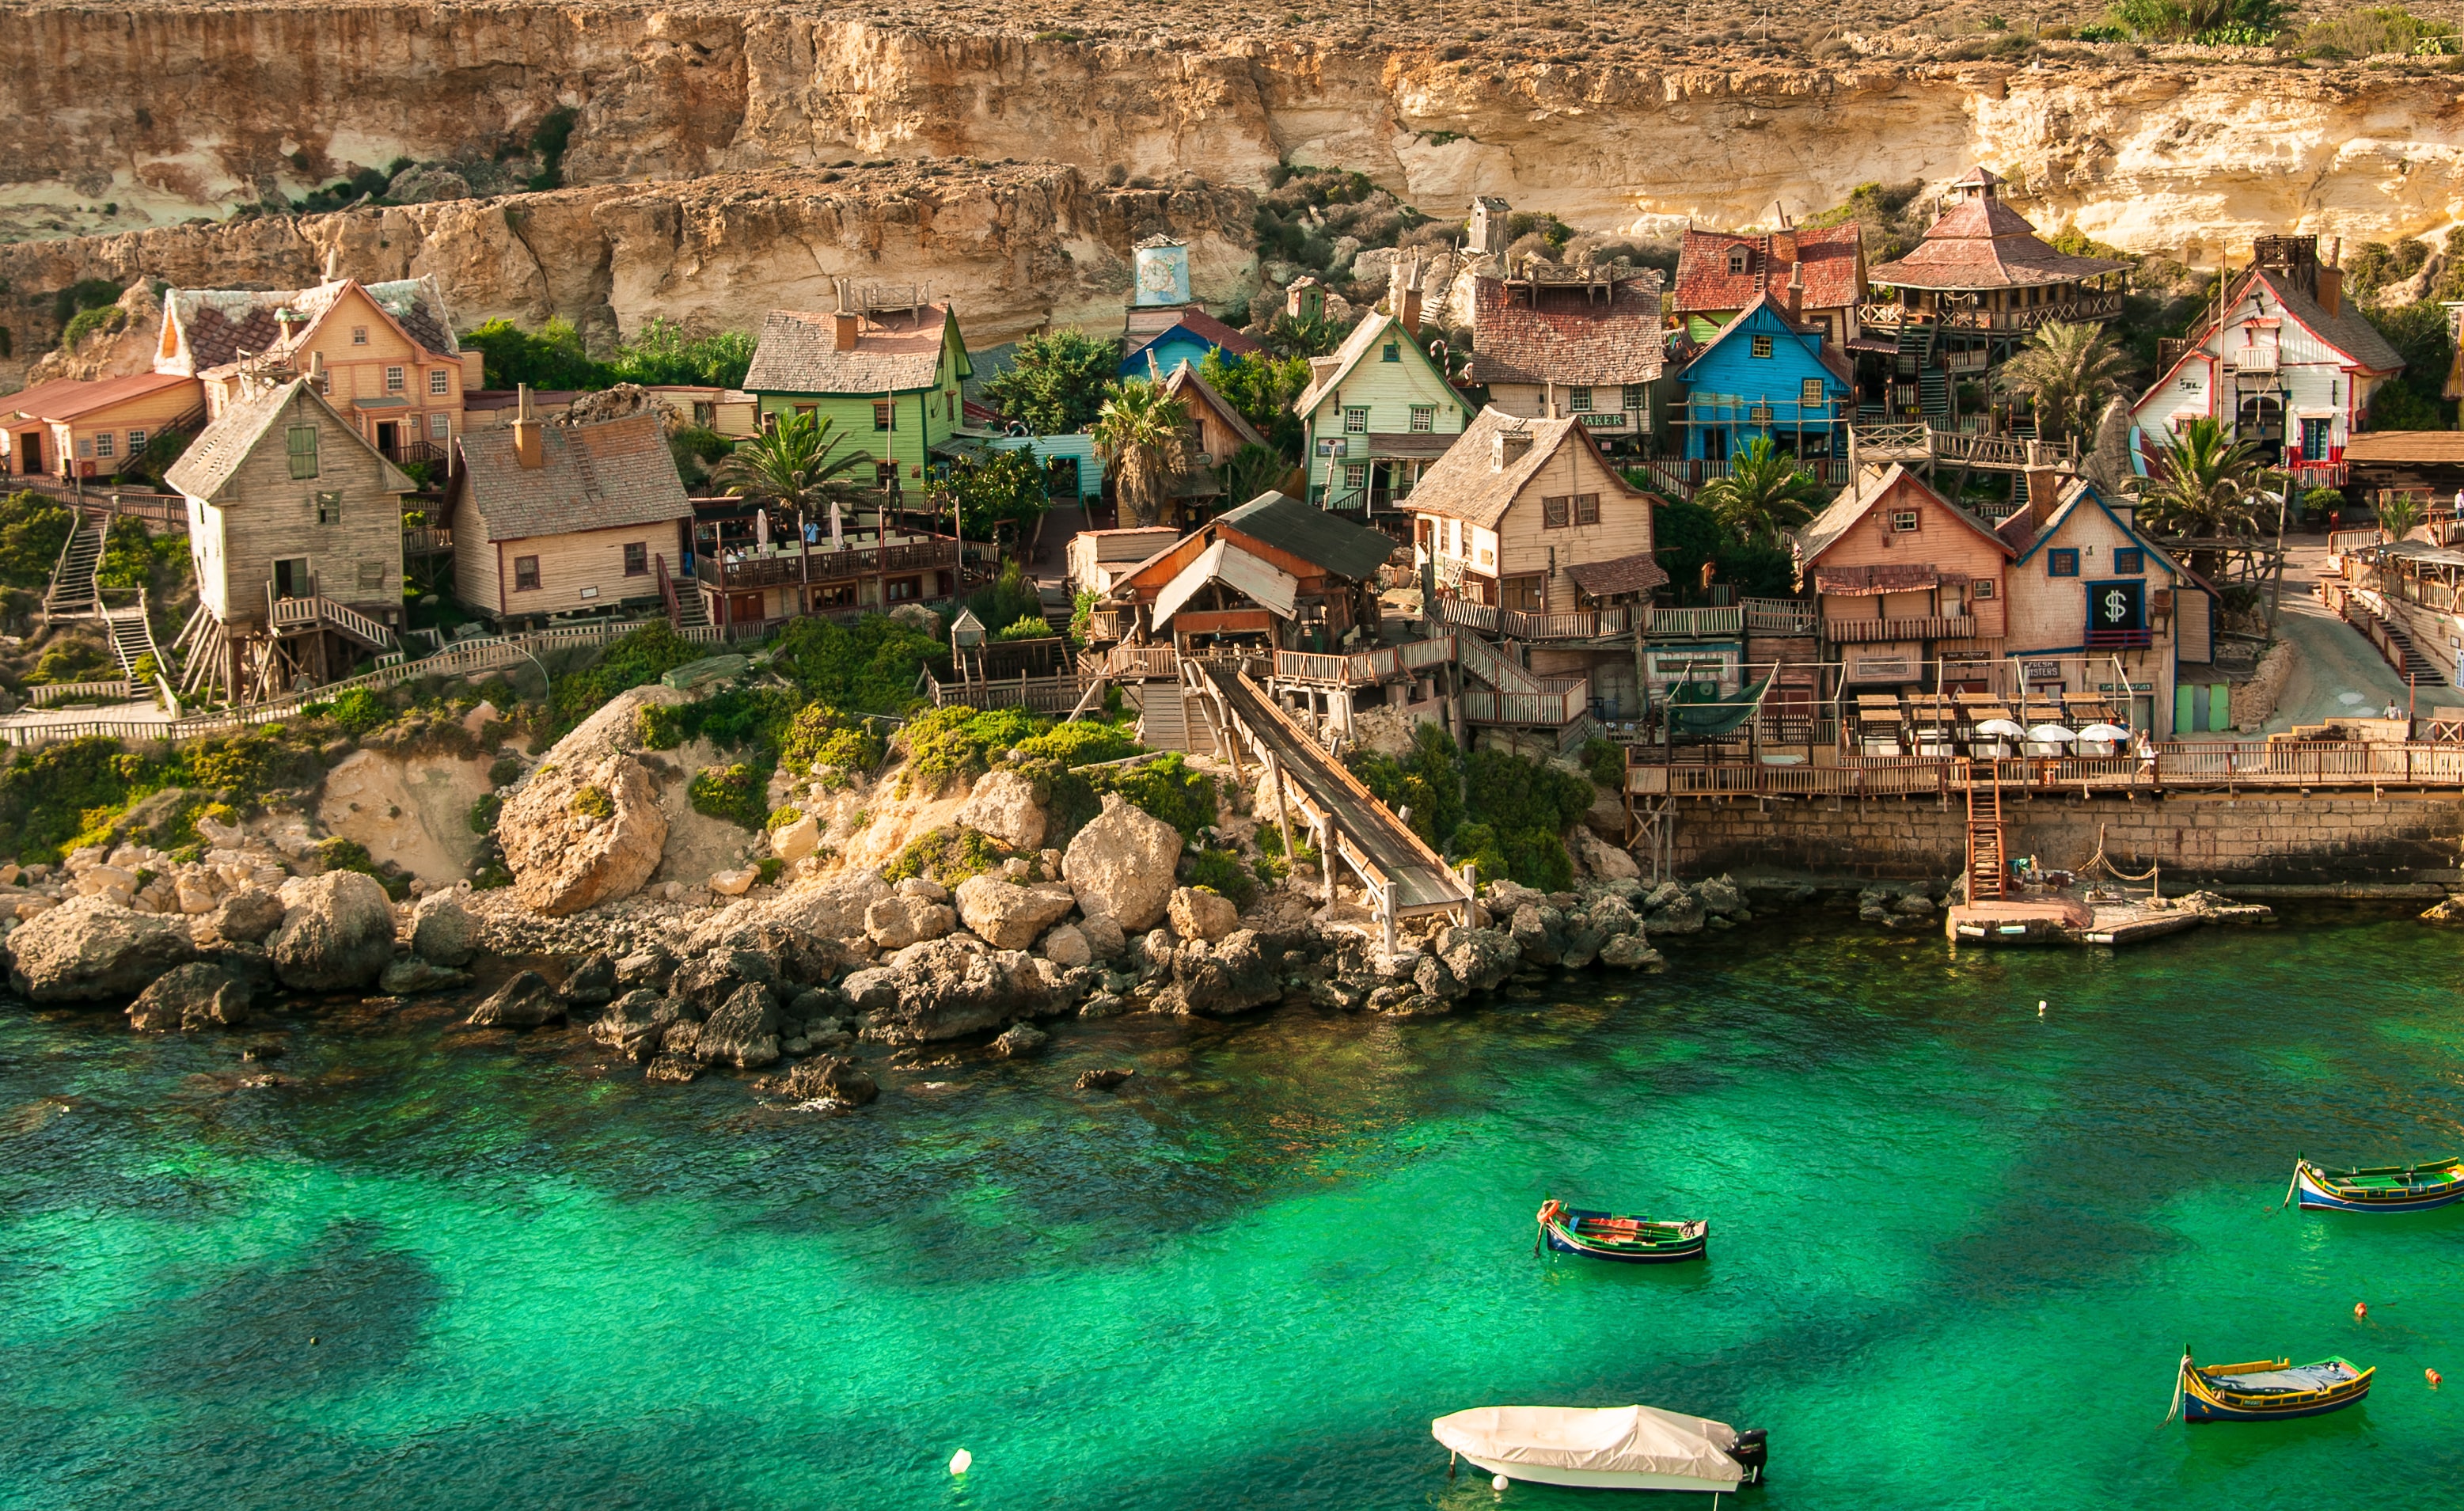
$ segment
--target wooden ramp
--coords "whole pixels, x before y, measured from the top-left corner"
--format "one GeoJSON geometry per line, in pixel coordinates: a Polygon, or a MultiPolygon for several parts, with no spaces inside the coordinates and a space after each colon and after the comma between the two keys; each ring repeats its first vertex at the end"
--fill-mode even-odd
{"type": "Polygon", "coordinates": [[[1238,764],[1243,754],[1275,770],[1295,820],[1311,829],[1327,861],[1331,902],[1333,862],[1338,858],[1359,877],[1384,931],[1386,948],[1393,952],[1399,919],[1449,912],[1468,923],[1473,890],[1442,859],[1270,699],[1240,668],[1223,663],[1188,661],[1183,663],[1194,715],[1210,714],[1235,746],[1225,754],[1238,764]]]}

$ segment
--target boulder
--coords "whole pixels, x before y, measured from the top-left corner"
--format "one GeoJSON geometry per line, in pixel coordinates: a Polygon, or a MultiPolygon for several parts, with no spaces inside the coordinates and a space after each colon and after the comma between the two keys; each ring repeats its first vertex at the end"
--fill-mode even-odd
{"type": "Polygon", "coordinates": [[[441,164],[429,164],[411,166],[393,176],[385,187],[385,198],[396,204],[407,205],[470,199],[473,194],[467,178],[441,164]]]}
{"type": "Polygon", "coordinates": [[[393,957],[396,925],[389,897],[374,878],[353,871],[336,871],[285,882],[280,895],[286,907],[282,924],[266,942],[279,981],[294,991],[331,992],[363,989],[375,983],[393,957]]]}
{"type": "Polygon", "coordinates": [[[1115,794],[1106,794],[1102,813],[1075,835],[1064,857],[1064,874],[1081,909],[1090,916],[1099,912],[1111,915],[1127,932],[1152,929],[1166,914],[1182,843],[1177,830],[1139,810],[1115,794]]]}
{"type": "Polygon", "coordinates": [[[1044,795],[1034,780],[1019,772],[1006,769],[993,772],[979,780],[967,799],[954,817],[957,824],[979,830],[1011,850],[1033,850],[1042,847],[1048,825],[1044,795]]]}
{"type": "Polygon", "coordinates": [[[962,882],[956,891],[957,912],[970,931],[998,950],[1024,950],[1046,929],[1067,915],[1077,904],[1077,896],[1067,887],[1047,884],[1023,886],[989,875],[979,875],[962,882]]]}
{"type": "Polygon", "coordinates": [[[126,1010],[133,1028],[143,1031],[196,1030],[210,1026],[236,1026],[246,1022],[252,994],[249,984],[218,966],[195,960],[167,972],[147,987],[126,1010]]]}
{"type": "Polygon", "coordinates": [[[572,970],[559,989],[560,996],[567,1002],[575,1005],[596,1006],[609,1001],[617,993],[617,969],[615,956],[601,951],[588,956],[572,970]]]}
{"type": "Polygon", "coordinates": [[[895,968],[883,967],[854,972],[841,984],[840,989],[851,1011],[860,1018],[869,1014],[891,1010],[897,1005],[900,975],[895,968]]]}
{"type": "Polygon", "coordinates": [[[223,900],[208,920],[208,926],[215,935],[227,941],[261,944],[282,922],[284,909],[281,900],[273,891],[253,887],[236,892],[223,900]]]}
{"type": "Polygon", "coordinates": [[[211,912],[217,905],[217,895],[209,882],[203,875],[183,873],[175,881],[175,900],[179,912],[194,917],[211,912]]]}
{"type": "Polygon", "coordinates": [[[1212,943],[1226,936],[1238,926],[1239,912],[1237,905],[1209,888],[1182,887],[1173,892],[1167,909],[1167,917],[1174,931],[1184,939],[1195,939],[1212,943]]]}
{"type": "Polygon", "coordinates": [[[2444,899],[2420,914],[2419,918],[2423,921],[2438,925],[2464,925],[2464,897],[2451,896],[2444,899]]]}
{"type": "Polygon", "coordinates": [[[1421,956],[1412,973],[1412,980],[1421,994],[1440,1000],[1450,1000],[1464,995],[1465,989],[1443,960],[1441,955],[1432,953],[1421,956]]]}
{"type": "Polygon", "coordinates": [[[517,973],[473,1010],[467,1022],[473,1027],[531,1028],[562,1018],[565,1012],[543,974],[527,970],[517,973]]]}
{"type": "Polygon", "coordinates": [[[1642,926],[1630,905],[1619,895],[1601,896],[1582,917],[1583,926],[1596,931],[1605,938],[1639,931],[1642,926]]]}
{"type": "Polygon", "coordinates": [[[1932,915],[1936,910],[1933,901],[1923,892],[1913,890],[1903,894],[1892,905],[1891,911],[1904,917],[1923,918],[1932,915]]]}
{"type": "Polygon", "coordinates": [[[1500,879],[1488,885],[1486,895],[1488,909],[1497,917],[1510,919],[1521,907],[1545,905],[1547,894],[1505,879],[1500,879]]]}
{"type": "Polygon", "coordinates": [[[420,958],[435,966],[460,968],[468,965],[480,950],[480,922],[458,891],[448,890],[426,895],[414,907],[412,914],[411,948],[420,958]]]}
{"type": "Polygon", "coordinates": [[[797,1065],[779,1084],[780,1091],[802,1103],[827,1102],[848,1106],[865,1106],[876,1100],[880,1091],[873,1078],[847,1058],[825,1055],[797,1065]]]}
{"type": "Polygon", "coordinates": [[[1111,960],[1120,955],[1127,947],[1127,937],[1119,922],[1105,912],[1084,915],[1076,926],[1096,960],[1111,960]]]}
{"type": "Polygon", "coordinates": [[[657,807],[656,790],[647,770],[631,756],[618,751],[586,763],[558,761],[555,751],[502,807],[496,828],[497,841],[516,880],[516,896],[531,910],[557,917],[635,893],[659,864],[668,834],[668,822],[657,807]]]}
{"type": "Polygon", "coordinates": [[[1509,930],[1527,963],[1546,967],[1560,964],[1563,931],[1562,915],[1553,908],[1527,903],[1515,909],[1509,930]]]}
{"type": "Polygon", "coordinates": [[[1135,1070],[1129,1068],[1106,1068],[1084,1072],[1074,1084],[1077,1090],[1112,1090],[1135,1075],[1135,1070]]]}
{"type": "Polygon", "coordinates": [[[397,955],[385,968],[379,979],[378,990],[385,996],[405,996],[458,988],[467,984],[472,977],[464,971],[436,965],[414,954],[397,955]]]}
{"type": "Polygon", "coordinates": [[[1046,959],[1067,970],[1090,965],[1093,955],[1086,934],[1077,927],[1062,923],[1047,931],[1037,948],[1037,953],[1046,959]]]}
{"type": "Polygon", "coordinates": [[[1597,957],[1599,964],[1625,969],[1659,969],[1664,967],[1665,962],[1660,952],[1650,947],[1641,931],[1613,936],[1600,948],[1597,957]]]}
{"type": "Polygon", "coordinates": [[[1279,1001],[1284,993],[1280,975],[1254,930],[1239,930],[1213,945],[1194,939],[1173,952],[1174,995],[1181,1011],[1206,1016],[1227,1016],[1279,1001]]]}
{"type": "Polygon", "coordinates": [[[904,879],[895,884],[893,890],[901,895],[918,898],[931,902],[945,903],[950,900],[950,892],[943,885],[928,877],[917,876],[904,879]]]}
{"type": "Polygon", "coordinates": [[[775,996],[766,985],[748,983],[738,988],[703,1022],[694,1050],[705,1062],[726,1062],[739,1068],[753,1068],[776,1062],[780,1056],[779,1029],[780,1016],[775,996]]]}
{"type": "Polygon", "coordinates": [[[723,896],[740,896],[749,891],[759,879],[759,867],[748,866],[713,872],[707,883],[711,890],[723,896]]]}
{"type": "Polygon", "coordinates": [[[591,1039],[639,1061],[654,1053],[667,1027],[678,1019],[677,1006],[652,990],[638,989],[627,992],[610,1003],[589,1028],[591,1039]]]}
{"type": "Polygon", "coordinates": [[[866,934],[868,911],[872,904],[893,894],[878,872],[869,868],[850,872],[826,885],[803,887],[758,900],[742,901],[726,907],[694,930],[680,953],[692,954],[723,945],[745,943],[770,928],[829,940],[861,938],[866,934]]]}
{"type": "Polygon", "coordinates": [[[675,1084],[689,1083],[697,1076],[701,1068],[700,1062],[690,1054],[662,1052],[649,1063],[645,1071],[646,1082],[675,1084]]]}
{"type": "Polygon", "coordinates": [[[1004,1058],[1019,1058],[1034,1053],[1048,1043],[1049,1036],[1025,1022],[1014,1025],[994,1040],[990,1047],[994,1053],[1004,1058]]]}
{"type": "Polygon", "coordinates": [[[902,892],[872,903],[864,915],[864,935],[883,950],[900,950],[916,943],[948,935],[956,928],[956,915],[949,906],[902,892]]]}
{"type": "Polygon", "coordinates": [[[1640,878],[1639,866],[1632,855],[1586,828],[1576,829],[1574,846],[1582,863],[1594,875],[1603,879],[1633,880],[1640,878]]]}
{"type": "Polygon", "coordinates": [[[693,1018],[706,1018],[746,983],[775,988],[781,983],[777,959],[766,952],[745,949],[721,949],[696,957],[680,966],[670,982],[670,994],[688,1007],[693,1018]]]}
{"type": "MultiPolygon", "coordinates": [[[[1647,929],[1655,935],[1688,935],[1703,932],[1707,913],[1701,901],[1689,892],[1680,887],[1675,898],[1664,907],[1654,909],[1647,920],[1647,929]]],[[[1657,891],[1652,895],[1656,898],[1661,894],[1657,891]]]]}
{"type": "Polygon", "coordinates": [[[662,994],[675,970],[674,958],[662,950],[652,950],[626,955],[618,959],[616,986],[621,994],[644,989],[662,994]]]}
{"type": "Polygon", "coordinates": [[[171,917],[136,913],[105,895],[77,897],[38,914],[10,934],[11,980],[19,994],[35,1002],[133,997],[163,974],[194,959],[197,952],[185,922],[171,917]]]}
{"type": "Polygon", "coordinates": [[[1748,900],[1729,877],[1724,875],[1695,885],[1690,890],[1707,914],[1722,917],[1732,917],[1748,909],[1748,900]]]}
{"type": "Polygon", "coordinates": [[[1509,932],[1498,930],[1455,928],[1443,934],[1440,955],[1454,977],[1468,991],[1488,991],[1505,982],[1521,961],[1521,948],[1509,932]]]}
{"type": "Polygon", "coordinates": [[[901,953],[886,981],[866,981],[872,973],[858,972],[844,985],[851,999],[861,1002],[860,1037],[877,1042],[907,1044],[963,1037],[990,1030],[1017,1017],[1030,1016],[1047,1003],[1049,993],[1031,957],[1014,950],[984,953],[946,939],[918,944],[901,953]]]}
{"type": "Polygon", "coordinates": [[[810,815],[803,815],[790,822],[771,829],[768,836],[772,853],[781,860],[792,863],[813,853],[819,844],[821,830],[818,821],[810,815]]]}

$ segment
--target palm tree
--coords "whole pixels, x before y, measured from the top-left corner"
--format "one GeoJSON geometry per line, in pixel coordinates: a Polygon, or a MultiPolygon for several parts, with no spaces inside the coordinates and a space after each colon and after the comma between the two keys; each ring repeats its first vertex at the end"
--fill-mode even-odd
{"type": "Polygon", "coordinates": [[[1777,454],[1770,436],[1757,436],[1735,456],[1727,474],[1703,483],[1694,501],[1712,512],[1723,526],[1748,543],[1773,544],[1781,533],[1811,518],[1816,507],[1824,501],[1826,491],[1815,474],[1798,467],[1793,459],[1777,454]]]}
{"type": "Polygon", "coordinates": [[[2202,417],[2185,425],[2165,453],[2158,471],[2143,491],[2140,515],[2150,527],[2165,535],[2190,537],[2256,534],[2260,484],[2259,466],[2249,445],[2231,438],[2218,419],[2202,417]]]}
{"type": "Polygon", "coordinates": [[[2090,434],[2106,401],[2122,392],[2121,379],[2130,361],[2099,323],[2053,321],[2039,327],[2025,348],[2005,363],[1995,376],[1995,384],[2006,396],[2025,397],[2035,410],[2039,433],[2048,439],[2090,434]]]}
{"type": "Polygon", "coordinates": [[[853,506],[866,490],[847,475],[875,462],[869,452],[830,434],[831,420],[809,412],[777,413],[773,427],[738,444],[713,472],[713,481],[734,496],[766,500],[803,515],[827,506],[833,544],[842,539],[842,506],[853,506]]]}
{"type": "Polygon", "coordinates": [[[2421,520],[2421,499],[2413,495],[2391,492],[2382,495],[2374,507],[2379,525],[2391,542],[2404,540],[2421,520]]]}
{"type": "Polygon", "coordinates": [[[1131,525],[1147,526],[1156,523],[1177,478],[1191,470],[1195,453],[1189,438],[1190,420],[1185,405],[1155,384],[1140,379],[1114,384],[1090,432],[1095,448],[1112,472],[1122,512],[1131,525]]]}

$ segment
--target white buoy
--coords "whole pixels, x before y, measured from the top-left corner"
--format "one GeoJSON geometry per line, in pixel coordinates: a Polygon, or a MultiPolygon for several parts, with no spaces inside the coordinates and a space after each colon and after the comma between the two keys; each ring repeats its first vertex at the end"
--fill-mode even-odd
{"type": "Polygon", "coordinates": [[[970,1452],[962,1448],[954,1455],[949,1463],[949,1471],[954,1477],[966,1474],[972,1465],[972,1456],[970,1452]]]}
{"type": "Polygon", "coordinates": [[[1504,1492],[1508,1486],[1509,1482],[1508,1478],[1501,1473],[1496,1475],[1492,1480],[1492,1489],[1498,1492],[1504,1492]]]}

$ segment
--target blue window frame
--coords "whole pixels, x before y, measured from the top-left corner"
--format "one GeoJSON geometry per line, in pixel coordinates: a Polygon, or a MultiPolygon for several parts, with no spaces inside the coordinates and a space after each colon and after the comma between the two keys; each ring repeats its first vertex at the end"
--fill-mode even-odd
{"type": "Polygon", "coordinates": [[[2116,549],[2113,554],[2113,569],[2118,575],[2130,576],[2140,576],[2145,574],[2145,554],[2142,548],[2126,547],[2116,549]]]}
{"type": "Polygon", "coordinates": [[[2079,552],[2074,548],[2052,549],[2047,552],[2047,573],[2050,578],[2077,578],[2079,574],[2079,552]]]}

